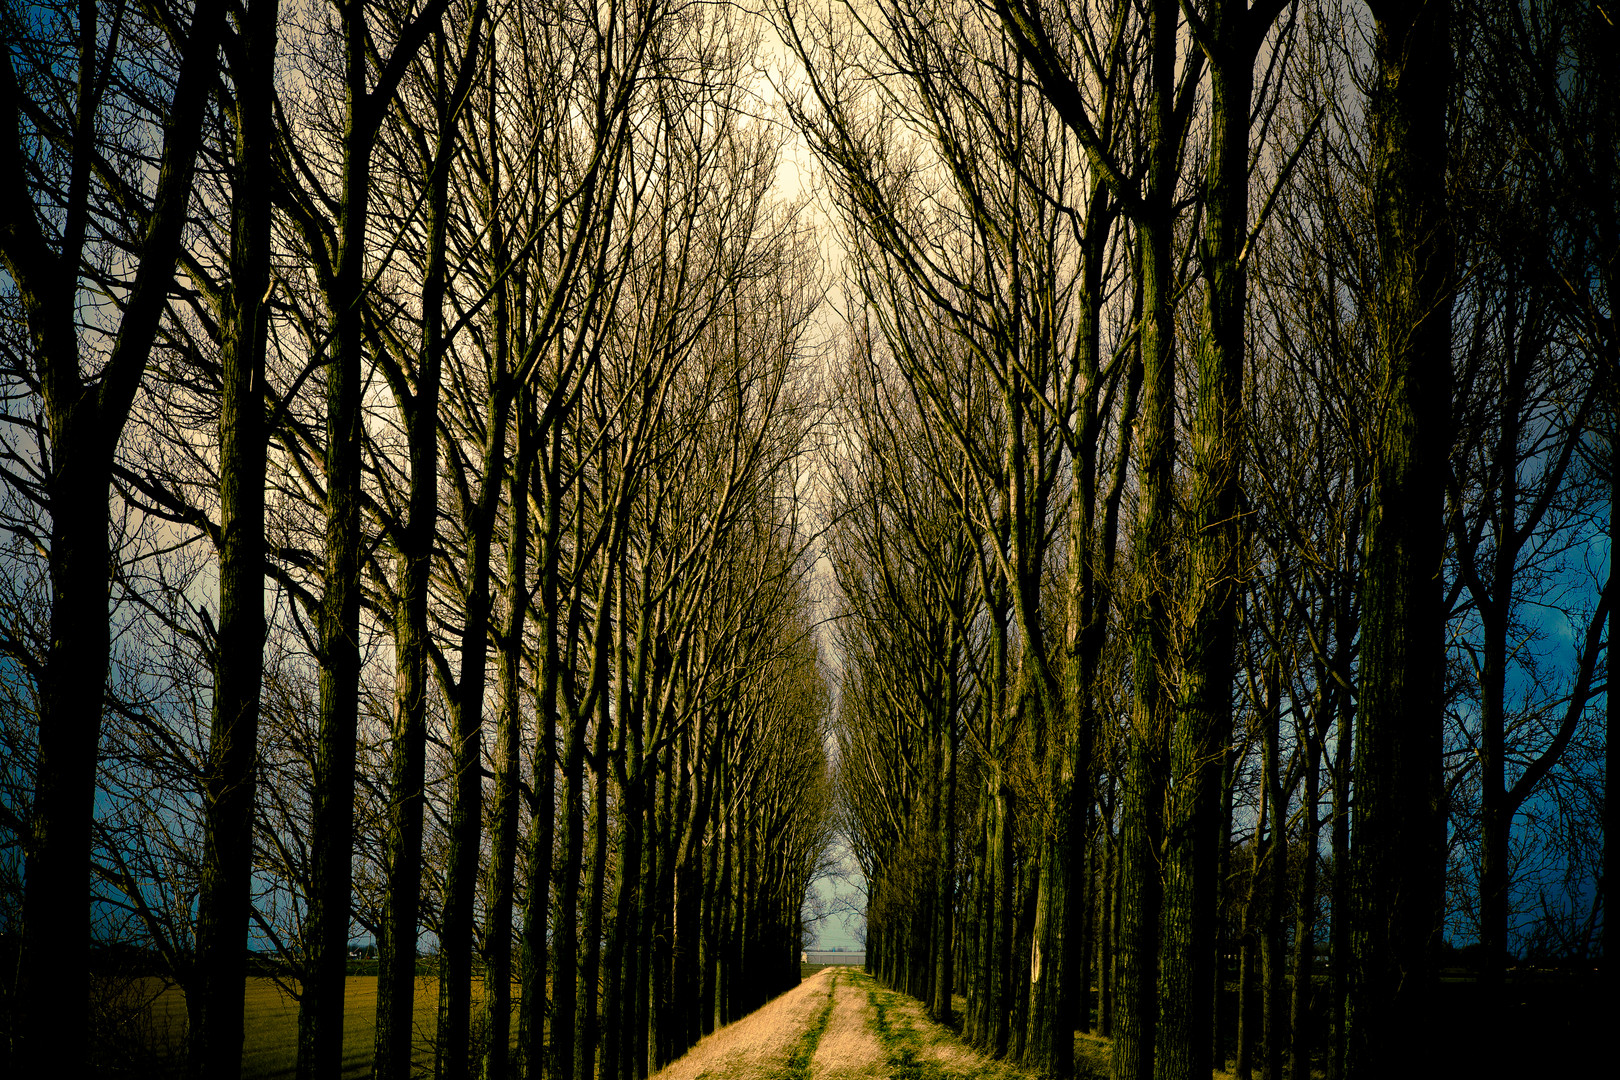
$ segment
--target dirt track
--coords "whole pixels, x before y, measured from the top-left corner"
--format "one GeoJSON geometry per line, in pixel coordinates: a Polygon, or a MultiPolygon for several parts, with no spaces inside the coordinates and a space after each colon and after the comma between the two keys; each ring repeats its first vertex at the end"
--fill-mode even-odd
{"type": "Polygon", "coordinates": [[[752,1014],[709,1035],[682,1058],[655,1075],[652,1080],[840,1080],[901,1075],[936,1080],[966,1080],[971,1077],[992,1080],[1024,1080],[1026,1074],[1006,1064],[987,1059],[958,1040],[953,1033],[927,1019],[919,1003],[883,988],[860,970],[845,967],[822,970],[752,1014]]]}

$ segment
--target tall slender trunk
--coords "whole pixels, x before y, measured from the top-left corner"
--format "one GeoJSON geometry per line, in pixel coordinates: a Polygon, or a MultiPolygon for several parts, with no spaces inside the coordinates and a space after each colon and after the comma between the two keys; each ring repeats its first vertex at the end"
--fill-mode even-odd
{"type": "Polygon", "coordinates": [[[1504,362],[1505,366],[1491,474],[1498,478],[1491,500],[1494,505],[1489,573],[1481,574],[1477,565],[1469,565],[1468,584],[1476,599],[1481,627],[1479,678],[1480,851],[1479,896],[1481,962],[1480,973],[1485,1030],[1498,1030],[1505,1019],[1505,979],[1508,957],[1510,829],[1515,810],[1506,782],[1506,681],[1509,658],[1508,634],[1519,555],[1525,536],[1520,523],[1519,465],[1526,380],[1531,366],[1521,328],[1517,290],[1510,285],[1503,303],[1504,362]]]}
{"type": "Polygon", "coordinates": [[[1114,1027],[1114,988],[1115,960],[1114,937],[1117,884],[1117,844],[1110,824],[1105,816],[1103,827],[1105,838],[1101,861],[1102,867],[1099,882],[1099,893],[1098,1002],[1098,1032],[1103,1037],[1112,1039],[1114,1027]]]}
{"type": "Polygon", "coordinates": [[[742,819],[739,898],[741,904],[737,926],[738,947],[734,954],[735,971],[732,983],[736,992],[733,1016],[739,1018],[751,1012],[764,1001],[760,983],[765,972],[760,952],[761,925],[764,914],[761,838],[758,826],[759,815],[749,812],[742,819]]]}
{"type": "Polygon", "coordinates": [[[934,922],[935,964],[931,1014],[937,1022],[949,1027],[952,1021],[954,904],[955,799],[957,739],[954,694],[944,707],[945,717],[939,737],[943,747],[940,780],[942,805],[937,837],[934,922]]]}
{"type": "Polygon", "coordinates": [[[1440,579],[1444,549],[1444,482],[1451,443],[1451,306],[1452,246],[1446,205],[1447,147],[1446,115],[1451,99],[1450,2],[1435,0],[1421,5],[1375,7],[1375,82],[1369,107],[1375,219],[1380,259],[1376,380],[1381,421],[1365,529],[1355,811],[1355,890],[1352,909],[1352,971],[1346,1019],[1348,1080],[1433,1075],[1432,1003],[1443,912],[1445,818],[1441,772],[1444,613],[1440,579]]]}
{"type": "Polygon", "coordinates": [[[272,91],[278,0],[257,0],[244,11],[233,71],[236,140],[232,180],[231,278],[222,321],[222,395],[220,419],[220,603],[205,808],[205,836],[197,931],[196,1023],[192,1029],[188,1065],[193,1078],[238,1074],[241,1068],[244,1031],[246,940],[251,910],[252,837],[264,632],[264,492],[266,456],[263,428],[263,374],[267,333],[272,199],[262,179],[267,173],[273,136],[272,91]]]}
{"type": "MultiPolygon", "coordinates": [[[[1620,726],[1620,693],[1612,689],[1606,693],[1605,716],[1605,787],[1602,807],[1603,825],[1602,871],[1599,884],[1606,912],[1615,909],[1614,871],[1620,836],[1620,801],[1615,794],[1615,778],[1620,772],[1620,752],[1614,734],[1620,726]]],[[[1615,542],[1620,532],[1620,462],[1611,459],[1609,497],[1610,529],[1610,553],[1609,582],[1620,582],[1620,545],[1615,542]]],[[[1611,607],[1608,623],[1608,646],[1605,659],[1606,686],[1620,688],[1620,602],[1611,607]]],[[[1615,355],[1609,367],[1609,376],[1614,382],[1609,435],[1611,454],[1620,459],[1620,453],[1613,449],[1620,440],[1620,355],[1615,355]]],[[[1611,1001],[1620,996],[1620,985],[1612,949],[1606,941],[1603,970],[1611,1001]]],[[[1611,342],[1611,352],[1620,352],[1620,341],[1611,342]]]]}
{"type": "Polygon", "coordinates": [[[990,1052],[997,1058],[1006,1056],[1010,1047],[1013,1004],[1013,944],[1016,930],[1017,872],[1013,862],[1013,824],[1011,820],[1012,793],[998,761],[993,772],[993,819],[988,876],[994,891],[994,916],[992,924],[990,984],[989,998],[990,1052]]]}
{"type": "Polygon", "coordinates": [[[686,1051],[702,1037],[707,980],[704,959],[709,931],[703,903],[704,883],[716,873],[712,844],[705,845],[707,822],[715,793],[711,790],[694,791],[694,773],[701,767],[704,774],[704,789],[712,789],[715,782],[708,768],[701,766],[706,757],[707,727],[712,723],[706,710],[699,716],[696,733],[690,741],[683,733],[679,785],[681,789],[671,827],[672,838],[685,825],[676,856],[666,860],[662,873],[674,879],[673,939],[667,946],[671,976],[669,991],[672,1018],[670,1038],[661,1045],[661,1056],[654,1064],[658,1069],[686,1051]],[[692,806],[690,823],[681,807],[692,806]]]}
{"type": "Polygon", "coordinates": [[[1167,807],[1160,1020],[1155,1075],[1162,1080],[1201,1080],[1210,1073],[1216,985],[1215,952],[1223,748],[1230,741],[1233,658],[1240,532],[1237,504],[1240,464],[1238,454],[1245,343],[1246,272],[1240,258],[1247,239],[1250,106],[1261,8],[1252,13],[1246,0],[1219,0],[1207,6],[1205,30],[1211,61],[1210,149],[1205,182],[1203,260],[1206,277],[1205,306],[1197,354],[1197,403],[1192,425],[1189,574],[1185,582],[1186,652],[1171,748],[1169,802],[1167,807]]]}
{"type": "MultiPolygon", "coordinates": [[[[987,1017],[989,985],[988,972],[989,936],[993,910],[993,894],[989,884],[990,851],[989,838],[992,803],[986,786],[980,788],[974,832],[974,856],[971,883],[970,915],[968,937],[969,947],[966,951],[966,1015],[963,1034],[972,1045],[983,1048],[987,1041],[987,1017]]],[[[868,961],[871,956],[869,940],[868,961]]]]}
{"type": "Polygon", "coordinates": [[[1260,897],[1260,880],[1263,864],[1262,834],[1274,809],[1264,797],[1254,833],[1248,891],[1243,913],[1237,991],[1237,1047],[1233,1073],[1240,1080],[1251,1080],[1260,1025],[1253,989],[1258,955],[1257,907],[1260,897]]]}
{"type": "MultiPolygon", "coordinates": [[[[1213,1065],[1224,1071],[1227,1061],[1227,1047],[1231,1018],[1226,987],[1229,975],[1232,940],[1230,934],[1230,904],[1221,903],[1217,912],[1218,923],[1215,943],[1215,993],[1213,1009],[1211,1049],[1213,1065]]],[[[1239,754],[1234,746],[1224,754],[1222,809],[1218,842],[1219,880],[1226,881],[1229,874],[1232,855],[1232,831],[1234,802],[1239,754]]]]}
{"type": "Polygon", "coordinates": [[[642,786],[633,782],[621,789],[619,808],[621,825],[614,868],[615,892],[612,920],[608,927],[603,959],[601,1075],[608,1080],[626,1080],[626,1074],[633,1066],[627,1047],[626,1031],[633,1024],[634,1012],[632,993],[635,982],[635,939],[639,928],[642,903],[640,892],[644,836],[642,786]]]}
{"type": "MultiPolygon", "coordinates": [[[[411,1071],[419,906],[421,888],[425,766],[429,580],[437,525],[438,415],[443,353],[443,307],[447,267],[446,246],[449,184],[448,155],[453,137],[441,117],[433,159],[429,162],[425,222],[428,240],[422,291],[422,339],[414,394],[399,401],[406,420],[410,465],[407,519],[398,537],[399,565],[395,619],[396,683],[389,785],[390,794],[385,905],[380,940],[373,1075],[381,1080],[403,1080],[411,1071]]],[[[438,109],[446,111],[442,40],[436,50],[438,109]]]]}
{"type": "Polygon", "coordinates": [[[1156,854],[1164,785],[1162,767],[1148,736],[1133,731],[1123,785],[1116,948],[1117,967],[1112,1068],[1114,1080],[1142,1080],[1151,1075],[1157,1012],[1158,924],[1161,888],[1156,854]]]}
{"type": "Polygon", "coordinates": [[[515,387],[503,366],[507,354],[498,347],[490,373],[489,409],[481,467],[481,484],[477,500],[466,515],[469,533],[463,579],[466,583],[464,622],[460,639],[460,676],[450,693],[452,765],[454,776],[445,889],[441,928],[441,962],[438,1015],[437,1071],[440,1078],[467,1076],[473,1066],[470,1028],[477,873],[481,853],[483,810],[482,734],[491,612],[491,555],[503,477],[508,427],[515,387]]]}
{"type": "Polygon", "coordinates": [[[1153,1075],[1158,1009],[1159,926],[1162,897],[1158,852],[1162,828],[1164,788],[1162,749],[1166,724],[1165,681],[1159,668],[1171,660],[1166,626],[1173,452],[1173,268],[1170,257],[1173,223],[1174,150],[1171,131],[1177,7],[1171,0],[1154,0],[1150,9],[1151,90],[1148,111],[1148,190],[1138,226],[1143,303],[1140,339],[1144,393],[1138,436],[1139,515],[1135,532],[1137,591],[1131,618],[1134,699],[1122,815],[1122,872],[1119,993],[1121,1000],[1112,1063],[1112,1080],[1146,1080],[1153,1075]]]}
{"type": "Polygon", "coordinates": [[[720,783],[722,818],[716,845],[718,849],[719,871],[711,879],[716,885],[706,892],[706,904],[713,912],[712,958],[705,975],[705,1034],[712,1032],[714,1027],[729,1022],[730,957],[733,950],[732,921],[735,900],[734,890],[733,843],[735,815],[732,772],[724,751],[720,750],[721,770],[720,783]]]}
{"type": "Polygon", "coordinates": [[[381,122],[392,103],[407,62],[441,19],[447,0],[431,0],[400,30],[394,54],[370,88],[375,43],[368,32],[364,9],[357,5],[343,9],[345,107],[337,230],[338,252],[332,286],[324,299],[333,326],[326,367],[324,586],[317,623],[320,695],[310,848],[313,852],[305,932],[305,956],[299,1018],[297,1080],[335,1080],[341,1070],[343,1014],[350,914],[359,668],[361,377],[365,310],[367,237],[371,176],[371,153],[381,122]]]}
{"type": "MultiPolygon", "coordinates": [[[[528,861],[523,933],[521,938],[518,1058],[524,1080],[540,1080],[546,1072],[546,1002],[562,984],[555,980],[548,995],[548,935],[551,925],[551,897],[556,826],[556,772],[560,662],[558,651],[559,608],[561,601],[558,572],[561,532],[560,494],[549,481],[553,474],[535,469],[536,487],[543,495],[543,523],[536,544],[536,580],[537,630],[535,684],[536,710],[539,733],[534,753],[534,803],[527,843],[528,861]]],[[[547,462],[554,461],[559,434],[555,427],[548,431],[547,462]]]]}
{"type": "MultiPolygon", "coordinates": [[[[1320,838],[1320,820],[1318,812],[1322,743],[1325,727],[1320,713],[1311,717],[1309,729],[1302,725],[1300,731],[1306,743],[1305,783],[1299,880],[1297,889],[1295,936],[1293,957],[1289,1060],[1289,1077],[1303,1079],[1308,1077],[1313,1046],[1311,1012],[1316,923],[1318,845],[1320,838]]],[[[1332,695],[1323,694],[1318,697],[1317,708],[1324,711],[1330,708],[1332,695]]],[[[1317,670],[1318,686],[1325,685],[1327,674],[1320,666],[1317,670]]]]}
{"type": "MultiPolygon", "coordinates": [[[[595,1080],[599,1030],[599,984],[601,971],[606,872],[609,857],[608,794],[610,767],[608,755],[611,720],[605,688],[597,691],[598,709],[595,717],[591,765],[594,776],[585,893],[582,904],[584,918],[581,941],[584,951],[577,973],[578,988],[575,1003],[575,1027],[572,1068],[575,1080],[595,1080]]],[[[603,594],[598,602],[606,607],[612,597],[603,594]]],[[[611,588],[604,573],[603,593],[611,588]]],[[[605,665],[601,665],[601,678],[606,678],[605,665]]]]}
{"type": "Polygon", "coordinates": [[[1267,665],[1263,724],[1264,756],[1263,770],[1269,816],[1265,849],[1264,912],[1260,944],[1261,950],[1264,1050],[1262,1073],[1266,1080],[1281,1080],[1285,1022],[1283,988],[1284,947],[1283,943],[1287,848],[1287,804],[1281,772],[1283,767],[1280,755],[1281,659],[1273,654],[1267,665]]]}
{"type": "Polygon", "coordinates": [[[586,736],[586,716],[579,712],[572,718],[563,764],[564,793],[561,806],[563,842],[564,847],[558,901],[560,920],[553,938],[555,962],[553,968],[551,1025],[552,1077],[569,1078],[574,1076],[574,1067],[580,938],[580,891],[584,844],[584,747],[586,736]]]}
{"type": "Polygon", "coordinates": [[[375,129],[366,92],[367,38],[363,12],[356,8],[344,11],[346,91],[342,200],[338,226],[341,247],[333,292],[328,303],[334,326],[326,368],[324,589],[318,614],[319,690],[318,737],[311,831],[312,864],[307,903],[305,956],[299,1016],[298,1080],[335,1080],[341,1068],[343,1011],[350,912],[359,666],[358,627],[361,378],[365,231],[370,185],[370,152],[375,129]]]}
{"type": "MultiPolygon", "coordinates": [[[[478,640],[475,657],[464,653],[464,669],[457,700],[451,704],[453,797],[449,828],[450,844],[444,894],[440,956],[436,1073],[441,1079],[468,1076],[473,1062],[470,1036],[471,991],[474,963],[474,904],[482,828],[482,717],[485,641],[478,640]]],[[[467,618],[469,628],[476,626],[488,633],[487,580],[480,596],[471,601],[467,618]]],[[[464,636],[465,647],[472,644],[470,632],[464,636]]]]}
{"type": "MultiPolygon", "coordinates": [[[[483,1080],[501,1080],[509,1073],[513,971],[512,954],[521,775],[523,637],[529,599],[527,578],[529,473],[535,451],[528,393],[520,393],[517,405],[516,450],[509,482],[509,519],[506,545],[505,622],[498,644],[497,665],[500,716],[496,740],[496,768],[485,940],[486,964],[482,1062],[483,1080]]],[[[502,337],[504,319],[498,315],[493,332],[502,337]]],[[[549,806],[535,810],[549,817],[549,806]]],[[[541,761],[537,768],[549,767],[549,761],[541,761]]],[[[503,306],[497,295],[497,311],[503,306]]]]}
{"type": "Polygon", "coordinates": [[[1336,719],[1337,736],[1332,765],[1334,786],[1332,808],[1331,845],[1333,873],[1330,889],[1331,907],[1329,993],[1332,1022],[1332,1031],[1328,1057],[1328,1080],[1342,1080],[1345,1064],[1347,995],[1350,960],[1350,921],[1352,858],[1349,844],[1351,807],[1349,788],[1352,773],[1354,736],[1353,699],[1347,694],[1341,697],[1336,719]]]}
{"type": "Polygon", "coordinates": [[[1074,1074],[1072,997],[1077,998],[1068,982],[1077,973],[1066,970],[1075,932],[1072,907],[1077,894],[1083,894],[1084,838],[1076,833],[1076,806],[1079,784],[1076,740],[1048,747],[1048,813],[1050,824],[1043,841],[1037,870],[1036,901],[1031,949],[1019,954],[1029,956],[1029,983],[1021,989],[1029,997],[1028,1052],[1019,1056],[1025,1063],[1047,1075],[1062,1078],[1074,1074]]]}
{"type": "MultiPolygon", "coordinates": [[[[643,892],[640,899],[635,940],[635,963],[629,979],[629,1029],[626,1039],[625,1080],[644,1080],[650,1073],[650,1039],[655,1018],[655,994],[660,987],[668,984],[669,970],[667,943],[673,906],[672,890],[661,889],[666,880],[664,865],[668,860],[668,852],[659,829],[659,806],[650,800],[646,812],[645,840],[640,872],[643,892]]],[[[670,769],[666,758],[662,780],[667,780],[670,769]]],[[[667,829],[669,816],[666,804],[662,817],[667,829]]]]}
{"type": "Polygon", "coordinates": [[[1075,962],[1075,980],[1073,984],[1073,1007],[1074,1023],[1078,1031],[1090,1035],[1094,1029],[1093,1013],[1094,987],[1093,966],[1095,962],[1097,937],[1097,908],[1095,898],[1100,870],[1100,851],[1092,838],[1088,836],[1085,864],[1082,869],[1086,885],[1078,902],[1083,904],[1073,923],[1079,939],[1074,946],[1075,962]]]}

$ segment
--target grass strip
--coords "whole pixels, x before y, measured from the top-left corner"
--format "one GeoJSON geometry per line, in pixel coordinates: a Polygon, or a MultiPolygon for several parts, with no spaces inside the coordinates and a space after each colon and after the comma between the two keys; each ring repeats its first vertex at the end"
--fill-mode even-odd
{"type": "Polygon", "coordinates": [[[894,992],[881,989],[874,981],[867,991],[868,1000],[874,1011],[874,1024],[879,1042],[888,1058],[889,1076],[894,1080],[949,1080],[949,1075],[936,1060],[923,1059],[919,1056],[924,1047],[921,1035],[905,1015],[897,1013],[891,1018],[891,1009],[897,999],[894,992]]]}
{"type": "Polygon", "coordinates": [[[817,1013],[809,1026],[799,1039],[789,1055],[783,1075],[786,1080],[808,1080],[810,1063],[829,1023],[838,976],[834,974],[829,980],[829,989],[826,1003],[817,1013]]]}

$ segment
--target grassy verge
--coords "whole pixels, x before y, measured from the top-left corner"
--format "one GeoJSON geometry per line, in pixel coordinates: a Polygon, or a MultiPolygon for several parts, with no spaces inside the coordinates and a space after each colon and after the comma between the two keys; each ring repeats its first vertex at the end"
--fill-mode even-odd
{"type": "MultiPolygon", "coordinates": [[[[873,1027],[886,1058],[887,1076],[894,1080],[1034,1080],[1038,1075],[1004,1060],[992,1060],[979,1053],[961,1039],[958,1031],[930,1021],[922,1013],[919,1001],[881,986],[874,978],[861,974],[858,980],[873,1011],[873,1027]]],[[[1075,1077],[1079,1080],[1094,1080],[1109,1075],[1109,1042],[1090,1035],[1076,1035],[1075,1077]]],[[[966,1003],[956,998],[957,1017],[966,1003]]]]}
{"type": "Polygon", "coordinates": [[[949,1075],[938,1062],[920,1057],[926,1045],[922,1036],[904,1013],[894,1007],[900,1002],[895,992],[881,988],[874,980],[868,980],[867,999],[873,1010],[873,1021],[879,1043],[883,1047],[892,1080],[949,1080],[949,1075]]]}
{"type": "Polygon", "coordinates": [[[788,1080],[808,1080],[810,1064],[821,1038],[827,1027],[833,1006],[833,996],[840,976],[836,973],[829,977],[827,999],[824,1005],[819,1008],[810,1024],[789,1053],[783,1076],[788,1080]]]}

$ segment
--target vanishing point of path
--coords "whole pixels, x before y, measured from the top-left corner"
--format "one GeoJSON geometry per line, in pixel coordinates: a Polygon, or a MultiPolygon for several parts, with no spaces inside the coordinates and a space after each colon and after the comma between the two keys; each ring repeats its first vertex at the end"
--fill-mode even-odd
{"type": "MultiPolygon", "coordinates": [[[[825,968],[760,1009],[706,1037],[680,1059],[655,1075],[651,1080],[854,1080],[878,1076],[898,1080],[1024,1080],[1029,1075],[1007,1064],[984,1057],[960,1041],[951,1031],[927,1019],[920,1002],[882,987],[874,978],[853,967],[825,968]]],[[[1086,1075],[1085,1063],[1077,1060],[1079,1076],[1086,1075]]]]}

